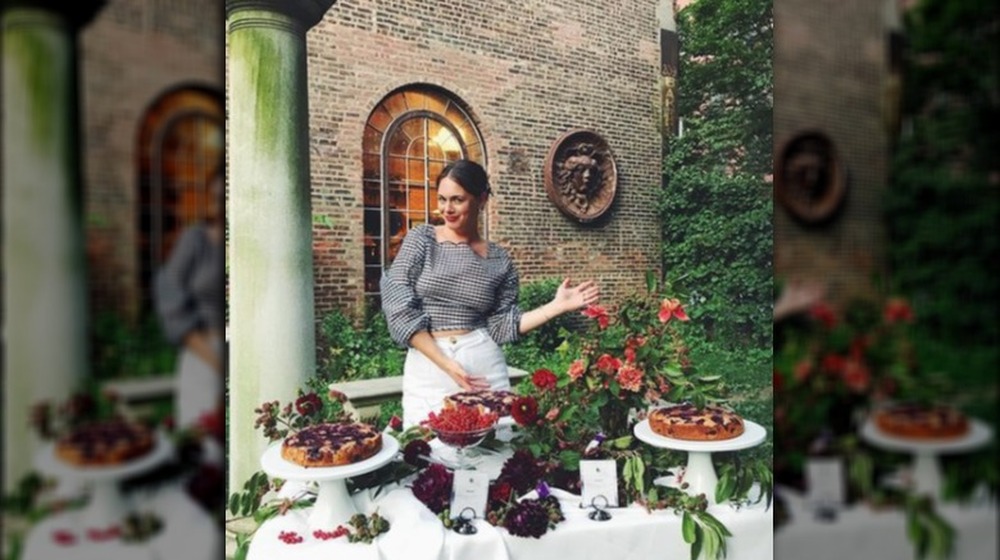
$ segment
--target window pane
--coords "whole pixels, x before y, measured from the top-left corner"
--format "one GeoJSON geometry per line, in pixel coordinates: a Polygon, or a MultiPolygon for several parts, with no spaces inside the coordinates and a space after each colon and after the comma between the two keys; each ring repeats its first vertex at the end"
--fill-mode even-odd
{"type": "Polygon", "coordinates": [[[365,271],[365,291],[369,293],[377,293],[379,290],[379,281],[381,277],[381,266],[366,266],[365,271]]]}
{"type": "Polygon", "coordinates": [[[393,118],[397,118],[407,111],[407,107],[402,93],[396,93],[386,99],[382,104],[382,105],[393,118]]]}
{"type": "Polygon", "coordinates": [[[365,234],[375,237],[381,237],[381,213],[380,209],[372,210],[374,209],[364,209],[364,230],[365,234]]]}
{"type": "Polygon", "coordinates": [[[381,176],[381,157],[377,154],[365,154],[363,157],[363,179],[367,181],[370,180],[378,180],[381,176]]]}
{"type": "Polygon", "coordinates": [[[381,183],[377,181],[365,181],[363,191],[363,204],[365,207],[376,208],[381,208],[381,193],[382,195],[381,183]]]}
{"type": "Polygon", "coordinates": [[[393,117],[386,108],[384,104],[380,104],[372,113],[367,124],[381,132],[386,131],[393,118],[393,117]]]}
{"type": "Polygon", "coordinates": [[[409,110],[422,110],[426,108],[426,103],[427,101],[426,96],[423,92],[417,91],[408,91],[403,93],[409,110]]]}
{"type": "Polygon", "coordinates": [[[366,154],[370,154],[379,155],[383,133],[370,126],[366,126],[364,131],[363,140],[363,152],[366,154]]]}
{"type": "Polygon", "coordinates": [[[421,188],[423,188],[425,183],[425,167],[423,159],[412,158],[408,160],[408,179],[411,183],[416,182],[420,183],[421,188]]]}
{"type": "Polygon", "coordinates": [[[413,118],[406,121],[399,127],[407,136],[410,140],[424,137],[424,118],[413,118]]]}

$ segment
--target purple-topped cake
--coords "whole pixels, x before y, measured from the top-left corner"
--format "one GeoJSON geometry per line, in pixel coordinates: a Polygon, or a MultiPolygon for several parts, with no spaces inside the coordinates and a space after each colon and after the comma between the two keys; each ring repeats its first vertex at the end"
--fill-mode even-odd
{"type": "Polygon", "coordinates": [[[82,425],[56,441],[55,454],[63,461],[74,465],[89,466],[107,466],[121,464],[149,453],[154,448],[154,439],[151,430],[141,423],[116,418],[82,425]]]}
{"type": "Polygon", "coordinates": [[[714,405],[698,408],[689,402],[653,410],[649,415],[650,428],[659,435],[676,439],[688,440],[713,441],[730,439],[743,435],[745,428],[743,419],[733,411],[714,405]]]}
{"type": "Polygon", "coordinates": [[[966,434],[970,429],[967,417],[954,407],[943,405],[922,405],[914,403],[900,403],[877,410],[874,416],[875,423],[883,433],[893,436],[912,439],[930,439],[934,440],[958,438],[966,434]]]}
{"type": "Polygon", "coordinates": [[[341,424],[322,424],[306,427],[295,434],[286,438],[282,445],[281,454],[284,459],[305,467],[322,467],[341,466],[360,462],[377,454],[382,449],[382,435],[371,425],[360,423],[343,423],[341,424]]]}
{"type": "Polygon", "coordinates": [[[477,391],[467,391],[453,394],[445,397],[443,406],[447,409],[465,406],[477,407],[481,412],[492,412],[501,417],[510,415],[510,409],[517,395],[510,391],[502,390],[479,390],[477,391]]]}

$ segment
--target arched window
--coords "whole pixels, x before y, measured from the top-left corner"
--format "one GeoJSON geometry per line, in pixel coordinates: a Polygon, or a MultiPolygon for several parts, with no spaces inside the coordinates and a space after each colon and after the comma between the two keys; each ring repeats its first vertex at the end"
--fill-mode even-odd
{"type": "Polygon", "coordinates": [[[185,227],[204,218],[209,196],[208,183],[213,174],[221,172],[224,146],[223,129],[223,106],[220,94],[202,88],[184,87],[162,94],[146,111],[139,132],[139,193],[138,208],[140,289],[144,306],[151,304],[152,281],[158,269],[169,256],[176,240],[185,227]]]}
{"type": "Polygon", "coordinates": [[[363,141],[363,180],[365,267],[365,295],[370,305],[379,306],[379,282],[382,272],[393,260],[407,231],[422,223],[443,223],[437,212],[435,179],[447,163],[459,159],[471,159],[486,167],[485,152],[481,136],[470,117],[456,98],[443,90],[429,86],[412,86],[397,90],[385,97],[370,114],[365,129],[363,141]]]}

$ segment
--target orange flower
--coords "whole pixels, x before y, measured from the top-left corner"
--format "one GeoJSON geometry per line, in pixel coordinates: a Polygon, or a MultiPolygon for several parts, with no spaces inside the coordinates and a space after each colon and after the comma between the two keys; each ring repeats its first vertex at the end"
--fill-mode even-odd
{"type": "Polygon", "coordinates": [[[673,317],[680,321],[688,321],[689,319],[679,300],[674,298],[670,298],[662,300],[658,316],[660,323],[666,323],[673,317]]]}
{"type": "Polygon", "coordinates": [[[568,372],[569,377],[575,381],[576,380],[583,376],[586,371],[586,366],[584,360],[578,359],[571,363],[568,372]]]}
{"type": "Polygon", "coordinates": [[[856,393],[864,393],[868,388],[871,381],[871,373],[868,367],[864,363],[854,360],[847,360],[842,371],[842,377],[845,383],[850,390],[856,393]]]}
{"type": "Polygon", "coordinates": [[[609,375],[614,373],[623,366],[620,360],[611,356],[608,354],[604,354],[598,358],[596,365],[599,371],[609,375]]]}
{"type": "Polygon", "coordinates": [[[883,312],[885,323],[892,324],[899,322],[911,323],[916,319],[913,311],[906,299],[897,297],[889,300],[886,305],[883,312]]]}
{"type": "Polygon", "coordinates": [[[590,304],[582,312],[582,314],[590,318],[596,319],[601,329],[606,329],[610,321],[607,310],[602,306],[594,304],[590,304]]]}
{"type": "Polygon", "coordinates": [[[802,360],[795,365],[794,372],[794,377],[796,381],[801,382],[805,381],[810,375],[812,373],[813,365],[809,360],[802,360]]]}
{"type": "Polygon", "coordinates": [[[641,389],[644,372],[633,365],[627,363],[618,370],[616,379],[623,389],[633,392],[637,392],[641,389]]]}

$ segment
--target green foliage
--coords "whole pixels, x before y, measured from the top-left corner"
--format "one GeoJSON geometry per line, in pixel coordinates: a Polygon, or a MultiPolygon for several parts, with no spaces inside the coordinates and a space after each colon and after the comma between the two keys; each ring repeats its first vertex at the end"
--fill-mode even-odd
{"type": "Polygon", "coordinates": [[[379,312],[369,312],[360,322],[359,327],[353,318],[338,310],[329,313],[320,321],[318,347],[321,353],[319,357],[318,377],[325,382],[334,382],[397,376],[402,375],[405,358],[405,350],[395,345],[390,337],[384,315],[379,312]]]}
{"type": "MultiPolygon", "coordinates": [[[[554,371],[565,369],[569,363],[556,350],[575,330],[572,316],[563,315],[524,335],[517,342],[503,345],[503,351],[509,365],[530,371],[539,368],[548,368],[554,371]]],[[[537,281],[522,284],[519,293],[519,306],[526,311],[536,308],[552,300],[561,281],[557,278],[548,278],[537,281]]]]}
{"type": "Polygon", "coordinates": [[[996,155],[1000,150],[994,127],[1000,114],[997,81],[1000,56],[995,48],[982,48],[998,42],[998,5],[994,2],[925,0],[907,14],[908,58],[906,62],[903,111],[908,124],[896,150],[891,188],[886,189],[885,207],[889,241],[889,255],[895,287],[910,294],[930,335],[958,345],[995,345],[1000,339],[1000,326],[995,319],[998,288],[995,278],[1000,260],[1000,242],[995,229],[1000,209],[1000,194],[996,187],[996,155]]]}
{"type": "Polygon", "coordinates": [[[117,314],[103,311],[94,318],[90,335],[92,375],[96,380],[103,380],[169,375],[174,373],[178,350],[166,340],[155,315],[145,315],[134,324],[117,314]]]}
{"type": "Polygon", "coordinates": [[[773,237],[771,188],[764,176],[771,171],[772,127],[771,55],[773,26],[770,2],[755,0],[727,0],[694,3],[678,13],[678,27],[682,42],[680,69],[683,85],[678,91],[679,114],[684,120],[684,136],[672,140],[664,166],[666,178],[660,201],[665,276],[676,292],[687,293],[692,317],[704,326],[707,336],[732,348],[746,347],[769,348],[771,344],[772,260],[773,237]]]}

